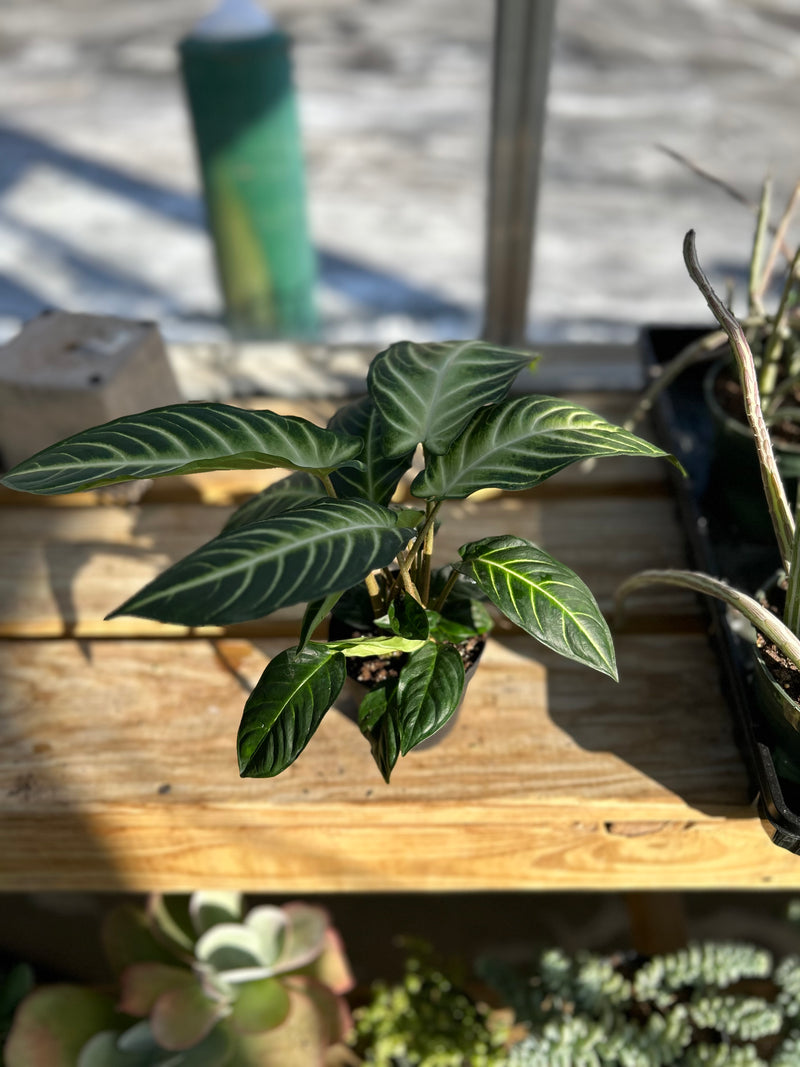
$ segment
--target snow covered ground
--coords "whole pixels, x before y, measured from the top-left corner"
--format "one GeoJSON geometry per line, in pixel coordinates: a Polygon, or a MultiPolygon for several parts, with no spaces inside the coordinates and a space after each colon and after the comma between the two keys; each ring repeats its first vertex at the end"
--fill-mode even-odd
{"type": "MultiPolygon", "coordinates": [[[[701,258],[719,283],[729,276],[742,280],[752,226],[747,211],[659,150],[666,144],[756,197],[762,175],[771,171],[781,203],[800,174],[796,114],[800,75],[800,13],[794,0],[673,0],[667,5],[628,0],[558,0],[530,316],[534,339],[628,339],[643,320],[696,320],[705,309],[682,269],[683,232],[694,226],[701,258]]],[[[175,43],[210,6],[203,0],[4,0],[0,4],[0,332],[7,335],[45,305],[155,319],[169,337],[183,340],[224,338],[191,141],[177,69],[175,43]]],[[[467,335],[479,329],[482,293],[487,122],[493,4],[487,0],[269,0],[269,8],[292,37],[308,174],[310,219],[320,261],[319,297],[326,341],[345,341],[467,335]]]]}

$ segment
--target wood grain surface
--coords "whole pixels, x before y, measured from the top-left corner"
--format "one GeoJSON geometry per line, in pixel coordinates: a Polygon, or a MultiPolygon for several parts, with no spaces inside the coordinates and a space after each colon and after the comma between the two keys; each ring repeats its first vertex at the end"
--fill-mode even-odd
{"type": "MultiPolygon", "coordinates": [[[[227,631],[189,631],[125,617],[104,623],[103,616],[168,564],[218,532],[231,504],[266,481],[264,471],[256,477],[207,475],[173,482],[132,505],[85,499],[36,502],[7,493],[0,497],[0,889],[193,889],[201,885],[281,892],[506,888],[639,889],[800,886],[800,859],[772,845],[760,825],[694,598],[670,591],[636,602],[617,638],[620,684],[552,655],[526,636],[502,631],[490,641],[453,731],[437,745],[403,759],[386,787],[341,697],[295,765],[275,780],[241,780],[236,768],[235,735],[245,697],[270,657],[288,644],[300,618],[297,607],[227,631]]],[[[596,468],[617,468],[614,477],[576,470],[533,493],[495,494],[447,505],[438,549],[444,562],[467,540],[505,531],[531,538],[578,571],[608,610],[615,585],[638,567],[680,564],[684,551],[660,463],[619,460],[596,468]]],[[[619,412],[624,398],[608,396],[601,405],[619,412]]]]}

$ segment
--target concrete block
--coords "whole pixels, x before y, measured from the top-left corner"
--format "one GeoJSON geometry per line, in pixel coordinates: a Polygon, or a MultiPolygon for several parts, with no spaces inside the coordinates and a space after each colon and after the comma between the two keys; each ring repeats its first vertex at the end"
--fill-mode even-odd
{"type": "Polygon", "coordinates": [[[43,314],[27,323],[18,335],[0,349],[0,457],[7,468],[71,434],[121,416],[180,401],[180,393],[169,364],[161,336],[155,324],[108,317],[54,311],[43,314]]]}

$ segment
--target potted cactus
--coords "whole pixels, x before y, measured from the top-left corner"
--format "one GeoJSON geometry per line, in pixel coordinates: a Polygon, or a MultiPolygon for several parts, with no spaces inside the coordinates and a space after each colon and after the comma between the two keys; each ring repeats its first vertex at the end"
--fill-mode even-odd
{"type": "Polygon", "coordinates": [[[104,939],[108,957],[118,976],[117,993],[68,984],[38,987],[19,1004],[4,1050],[6,1067],[310,1067],[326,1064],[326,1054],[348,1034],[351,1024],[345,995],[353,986],[352,976],[338,936],[322,909],[302,903],[257,907],[243,914],[240,894],[196,892],[189,900],[152,896],[146,911],[120,904],[105,920],[104,939]]]}
{"type": "Polygon", "coordinates": [[[487,489],[531,490],[573,462],[606,456],[664,457],[663,450],[579,406],[543,395],[507,396],[517,374],[531,363],[531,353],[470,341],[421,344],[398,342],[375,357],[369,369],[366,396],[343,406],[323,429],[303,419],[215,404],[174,405],[116,420],[68,438],[13,468],[1,481],[14,489],[41,494],[73,492],[136,479],[230,468],[284,468],[292,472],[236,510],[218,536],[172,566],[112,612],[190,626],[223,625],[258,618],[287,605],[307,603],[297,643],[271,660],[245,705],[238,736],[239,773],[266,778],[280,773],[298,757],[343,688],[349,662],[382,661],[359,708],[359,725],[387,782],[398,759],[443,728],[460,704],[467,674],[492,623],[485,602],[547,647],[616,679],[611,634],[592,594],[580,578],[541,547],[510,533],[464,542],[457,559],[438,569],[431,562],[443,503],[487,489]],[[331,612],[348,629],[318,640],[316,629],[331,612]],[[402,479],[410,480],[410,501],[395,502],[402,479]]]}

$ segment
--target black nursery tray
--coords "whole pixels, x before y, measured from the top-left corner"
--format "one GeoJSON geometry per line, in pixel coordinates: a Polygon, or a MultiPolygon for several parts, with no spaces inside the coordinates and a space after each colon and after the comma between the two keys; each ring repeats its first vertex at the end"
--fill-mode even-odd
{"type": "MultiPolygon", "coordinates": [[[[752,541],[740,531],[716,496],[711,474],[713,428],[703,399],[702,384],[708,365],[706,361],[685,371],[673,384],[660,393],[652,411],[653,419],[662,446],[680,459],[688,473],[687,479],[670,467],[681,521],[694,568],[723,578],[746,591],[754,592],[779,565],[775,549],[752,541]]],[[[770,732],[756,705],[752,687],[752,652],[747,639],[735,633],[722,602],[702,597],[710,622],[710,638],[719,661],[722,686],[734,715],[737,740],[748,765],[762,823],[773,843],[800,855],[800,786],[779,776],[772,757],[770,732]]],[[[664,364],[707,330],[675,327],[650,327],[643,330],[641,348],[648,378],[658,364],[664,364]]]]}

